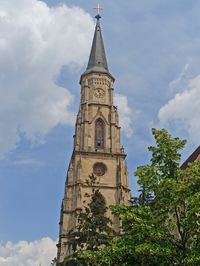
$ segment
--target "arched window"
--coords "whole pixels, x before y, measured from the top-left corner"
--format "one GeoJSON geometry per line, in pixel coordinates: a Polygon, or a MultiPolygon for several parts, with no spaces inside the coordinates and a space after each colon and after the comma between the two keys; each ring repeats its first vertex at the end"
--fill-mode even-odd
{"type": "Polygon", "coordinates": [[[104,124],[103,120],[99,118],[99,119],[96,120],[95,125],[95,147],[98,148],[103,148],[104,146],[104,133],[105,135],[104,128],[104,124]]]}

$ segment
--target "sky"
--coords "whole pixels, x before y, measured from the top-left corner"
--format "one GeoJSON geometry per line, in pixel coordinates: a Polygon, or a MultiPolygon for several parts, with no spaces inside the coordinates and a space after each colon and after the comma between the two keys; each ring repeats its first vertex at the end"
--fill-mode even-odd
{"type": "MultiPolygon", "coordinates": [[[[1,214],[0,225],[0,266],[7,266],[48,266],[56,254],[60,206],[64,193],[64,184],[68,165],[72,150],[75,117],[78,110],[80,95],[79,78],[86,68],[95,26],[95,7],[98,2],[91,0],[42,0],[0,0],[0,210],[1,214]]],[[[147,151],[147,147],[154,144],[150,128],[167,128],[172,136],[187,139],[188,143],[182,154],[182,162],[199,146],[200,114],[200,20],[200,2],[196,0],[189,1],[185,0],[170,1],[166,0],[142,0],[138,1],[126,0],[103,0],[99,3],[103,6],[101,25],[110,73],[116,78],[115,86],[115,103],[119,108],[122,140],[127,156],[131,193],[136,194],[138,189],[134,172],[138,166],[149,162],[150,155],[147,151]]]]}

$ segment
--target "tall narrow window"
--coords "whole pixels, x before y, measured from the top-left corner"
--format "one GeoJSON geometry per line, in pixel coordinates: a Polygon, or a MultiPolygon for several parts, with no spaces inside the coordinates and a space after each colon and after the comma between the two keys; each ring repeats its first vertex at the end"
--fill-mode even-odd
{"type": "Polygon", "coordinates": [[[99,119],[96,120],[95,125],[95,147],[98,148],[103,148],[104,146],[104,124],[103,120],[99,118],[99,119]]]}

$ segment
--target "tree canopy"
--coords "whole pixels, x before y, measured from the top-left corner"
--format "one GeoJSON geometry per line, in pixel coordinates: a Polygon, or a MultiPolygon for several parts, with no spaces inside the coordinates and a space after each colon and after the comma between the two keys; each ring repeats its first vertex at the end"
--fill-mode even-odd
{"type": "Polygon", "coordinates": [[[180,164],[181,156],[180,152],[184,147],[187,141],[172,137],[165,129],[159,130],[153,129],[152,132],[155,139],[155,145],[148,148],[152,155],[151,159],[149,164],[137,167],[135,174],[138,178],[138,183],[140,186],[140,195],[134,199],[134,204],[130,207],[120,205],[111,207],[114,214],[119,215],[121,222],[121,232],[112,238],[107,245],[96,251],[91,249],[87,251],[82,252],[82,257],[86,258],[88,262],[92,260],[92,265],[104,266],[118,266],[122,265],[126,266],[143,265],[155,266],[176,265],[190,266],[200,265],[200,161],[195,161],[189,164],[185,170],[181,169],[180,164]]]}

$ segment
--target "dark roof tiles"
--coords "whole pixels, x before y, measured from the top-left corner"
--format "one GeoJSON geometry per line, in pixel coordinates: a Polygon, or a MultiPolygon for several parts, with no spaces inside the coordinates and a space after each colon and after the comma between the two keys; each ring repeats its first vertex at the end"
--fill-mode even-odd
{"type": "Polygon", "coordinates": [[[107,74],[114,80],[113,76],[109,73],[108,67],[105,50],[104,47],[103,39],[101,31],[100,20],[100,16],[96,16],[97,21],[96,25],[93,39],[92,46],[87,67],[86,71],[83,73],[81,77],[85,75],[93,72],[100,73],[105,73],[107,74]]]}
{"type": "Polygon", "coordinates": [[[106,57],[101,31],[100,22],[98,18],[97,21],[94,36],[91,50],[88,64],[87,69],[88,70],[95,68],[99,68],[98,69],[103,71],[104,72],[108,71],[108,67],[106,57]]]}
{"type": "Polygon", "coordinates": [[[200,160],[200,145],[188,158],[181,166],[182,169],[186,169],[188,165],[188,163],[192,162],[196,160],[200,160]]]}

